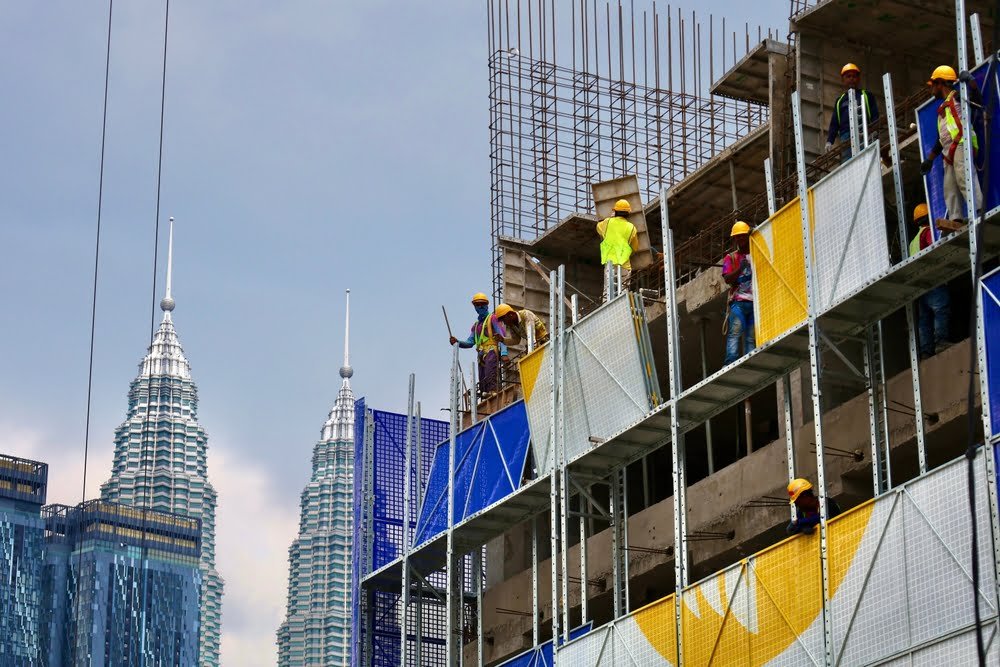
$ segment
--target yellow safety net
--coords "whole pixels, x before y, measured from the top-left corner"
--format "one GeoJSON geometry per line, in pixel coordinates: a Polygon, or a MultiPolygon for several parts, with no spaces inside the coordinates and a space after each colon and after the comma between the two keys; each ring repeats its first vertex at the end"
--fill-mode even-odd
{"type": "Polygon", "coordinates": [[[756,305],[756,344],[759,346],[781,335],[805,321],[807,313],[805,262],[802,238],[801,210],[798,197],[756,228],[750,236],[751,259],[754,276],[754,297],[756,305]]]}

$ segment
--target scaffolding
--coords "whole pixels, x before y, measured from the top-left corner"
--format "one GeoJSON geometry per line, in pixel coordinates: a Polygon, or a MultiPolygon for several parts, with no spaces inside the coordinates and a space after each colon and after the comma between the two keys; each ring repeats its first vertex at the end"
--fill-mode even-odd
{"type": "MultiPolygon", "coordinates": [[[[678,182],[740,138],[767,123],[767,105],[709,94],[708,87],[715,77],[751,49],[751,27],[746,24],[741,36],[711,15],[707,24],[677,8],[652,6],[640,12],[620,1],[575,0],[558,14],[553,0],[524,1],[489,0],[488,33],[490,106],[491,217],[494,298],[502,298],[504,260],[497,242],[502,237],[532,240],[572,212],[590,210],[592,183],[637,173],[644,201],[653,198],[660,189],[678,182]]],[[[755,43],[778,36],[778,29],[757,27],[755,43]]]]}
{"type": "MultiPolygon", "coordinates": [[[[934,466],[928,455],[913,302],[931,289],[970,272],[976,278],[976,260],[1000,257],[1000,174],[989,177],[983,209],[969,211],[968,225],[907,257],[906,190],[891,76],[882,79],[886,103],[886,146],[855,122],[857,100],[850,96],[852,158],[819,173],[807,169],[801,94],[789,99],[796,192],[780,208],[769,166],[765,166],[767,219],[751,235],[758,348],[688,386],[683,382],[677,266],[666,183],[657,194],[663,243],[662,288],[656,295],[610,291],[605,302],[582,317],[567,297],[564,266],[548,274],[551,341],[537,348],[531,342],[519,366],[523,399],[492,415],[474,415],[464,431],[457,411],[462,387],[456,351],[452,361],[450,438],[437,449],[423,482],[404,477],[423,499],[402,554],[359,578],[360,591],[393,591],[401,601],[400,618],[420,617],[427,603],[445,607],[443,665],[484,664],[482,550],[485,543],[527,520],[531,537],[531,648],[505,665],[854,664],[898,660],[965,665],[975,657],[977,633],[985,632],[987,661],[1000,661],[1000,510],[997,472],[1000,444],[1000,269],[972,284],[979,307],[970,340],[977,354],[983,440],[968,458],[934,466]],[[695,582],[690,547],[702,541],[732,538],[689,526],[686,435],[762,390],[777,386],[782,401],[787,481],[813,469],[813,463],[797,459],[790,398],[790,373],[802,367],[809,376],[811,432],[820,521],[814,534],[792,537],[695,582]],[[671,456],[674,591],[639,609],[630,596],[630,551],[642,550],[628,537],[628,465],[663,447],[671,456]],[[839,381],[830,362],[848,371],[867,398],[869,452],[846,452],[870,461],[870,499],[836,517],[828,517],[829,457],[845,455],[828,443],[829,391],[839,381]],[[912,479],[893,478],[883,322],[897,311],[905,312],[918,470],[912,479]],[[596,521],[609,526],[611,620],[597,627],[588,603],[591,591],[588,539],[596,521]],[[666,349],[653,347],[647,309],[663,308],[666,349]],[[428,573],[445,573],[434,601],[415,593],[428,573]],[[462,651],[463,610],[473,607],[477,631],[462,651]],[[541,519],[548,518],[548,591],[544,590],[541,519]],[[470,582],[459,576],[461,559],[472,557],[477,576],[470,582]],[[657,375],[656,356],[666,356],[665,392],[657,375]],[[887,221],[883,199],[893,200],[896,219],[887,221]],[[970,568],[968,551],[975,544],[979,560],[970,568]],[[888,162],[888,186],[883,183],[883,157],[888,162]],[[980,571],[978,588],[972,590],[973,570],[980,571]],[[972,479],[972,500],[962,492],[972,479]]],[[[1000,129],[1000,82],[996,63],[976,48],[977,69],[966,63],[966,14],[963,0],[956,0],[959,69],[972,69],[985,96],[989,127],[1000,129]]],[[[964,126],[974,127],[965,82],[961,94],[964,126]]],[[[978,177],[970,160],[967,183],[978,177]]]]}

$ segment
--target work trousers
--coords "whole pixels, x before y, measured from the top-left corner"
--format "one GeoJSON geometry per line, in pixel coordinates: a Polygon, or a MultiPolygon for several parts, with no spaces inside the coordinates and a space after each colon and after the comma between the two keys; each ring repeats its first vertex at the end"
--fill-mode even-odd
{"type": "Polygon", "coordinates": [[[496,392],[499,384],[499,356],[496,349],[492,349],[484,353],[482,352],[478,354],[478,361],[479,393],[481,397],[490,392],[496,392]]]}
{"type": "Polygon", "coordinates": [[[943,343],[950,344],[950,296],[946,284],[933,289],[921,297],[918,302],[918,327],[920,354],[922,358],[933,356],[937,345],[943,343]]]}
{"type": "Polygon", "coordinates": [[[740,342],[743,341],[743,354],[747,354],[755,348],[755,327],[753,301],[733,301],[729,304],[728,325],[726,344],[725,364],[732,363],[740,357],[740,342]]]}
{"type": "MultiPolygon", "coordinates": [[[[946,217],[950,220],[962,220],[968,217],[963,211],[963,207],[967,190],[966,185],[966,160],[967,156],[966,143],[959,145],[955,152],[952,165],[944,163],[943,191],[947,210],[946,217]]],[[[982,201],[982,193],[975,167],[973,167],[973,179],[974,195],[977,205],[982,201]]]]}

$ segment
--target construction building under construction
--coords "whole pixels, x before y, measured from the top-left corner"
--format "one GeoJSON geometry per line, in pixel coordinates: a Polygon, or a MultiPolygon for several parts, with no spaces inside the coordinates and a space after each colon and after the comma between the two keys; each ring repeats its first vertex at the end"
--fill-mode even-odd
{"type": "Polygon", "coordinates": [[[498,394],[464,401],[455,349],[449,438],[433,448],[413,411],[396,426],[396,472],[372,468],[373,429],[359,412],[356,540],[383,556],[361,567],[358,663],[366,665],[655,665],[974,664],[977,652],[1000,664],[1000,525],[995,456],[1000,438],[1000,272],[993,271],[1000,246],[1000,77],[992,39],[995,11],[986,1],[791,1],[788,23],[771,29],[731,26],[672,7],[601,1],[489,0],[493,297],[546,319],[552,340],[513,351],[498,394]],[[974,110],[961,83],[965,127],[976,127],[981,151],[971,174],[981,180],[986,204],[950,235],[932,223],[944,216],[940,166],[922,177],[921,162],[936,138],[936,106],[927,90],[928,74],[941,63],[971,72],[985,102],[974,110]],[[735,220],[750,222],[757,349],[723,365],[727,289],[719,268],[735,220]],[[850,146],[824,147],[844,63],[857,63],[883,114],[870,126],[852,122],[850,146]],[[640,245],[625,276],[602,267],[595,225],[619,198],[630,201],[640,245]],[[951,293],[951,346],[925,359],[918,352],[916,299],[941,284],[951,293]],[[791,510],[785,486],[796,477],[813,481],[823,520],[813,534],[786,537],[791,510]],[[935,242],[910,254],[914,205],[927,201],[935,242]],[[372,514],[396,527],[389,538],[364,534],[372,514]],[[828,518],[826,498],[835,499],[844,512],[828,518]]]}

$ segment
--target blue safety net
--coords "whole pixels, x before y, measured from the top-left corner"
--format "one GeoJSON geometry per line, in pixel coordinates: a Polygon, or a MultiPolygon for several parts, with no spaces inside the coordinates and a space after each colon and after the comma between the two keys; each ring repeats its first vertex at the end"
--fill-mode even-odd
{"type": "MultiPolygon", "coordinates": [[[[453,518],[455,525],[514,492],[521,486],[528,452],[529,434],[526,409],[523,401],[518,401],[456,435],[454,484],[455,494],[453,518]]],[[[437,448],[424,502],[418,518],[414,545],[420,545],[443,532],[449,526],[447,516],[449,468],[449,442],[444,442],[437,448]]]]}
{"type": "Polygon", "coordinates": [[[986,369],[985,378],[990,416],[990,428],[992,436],[1000,435],[1000,269],[993,271],[982,279],[981,294],[982,312],[984,331],[986,358],[986,369]]]}
{"type": "MultiPolygon", "coordinates": [[[[982,94],[984,106],[991,121],[991,137],[1000,137],[1000,86],[996,65],[983,64],[972,71],[973,75],[982,94]]],[[[944,168],[942,158],[937,158],[928,177],[924,177],[926,201],[929,207],[931,223],[935,239],[940,237],[933,221],[947,217],[943,187],[944,168]]],[[[918,108],[916,114],[921,149],[924,158],[938,139],[937,114],[941,101],[932,99],[918,108]]],[[[980,149],[976,156],[977,173],[986,198],[986,211],[1000,206],[1000,187],[988,187],[983,181],[987,152],[984,148],[984,135],[983,113],[973,108],[973,125],[979,141],[980,149]]],[[[991,167],[990,180],[994,185],[1000,183],[1000,141],[991,141],[989,153],[991,167]]]]}
{"type": "MultiPolygon", "coordinates": [[[[531,649],[505,662],[501,663],[497,667],[549,667],[553,664],[552,645],[552,640],[531,649]]],[[[570,641],[571,641],[589,632],[592,628],[592,622],[589,622],[570,631],[570,641]]],[[[564,642],[560,636],[559,644],[561,647],[564,642]]]]}
{"type": "MultiPolygon", "coordinates": [[[[403,549],[405,444],[407,416],[402,414],[376,410],[370,410],[370,434],[366,434],[366,407],[364,398],[355,403],[354,518],[352,621],[354,640],[352,644],[352,664],[360,664],[358,650],[364,638],[363,602],[360,598],[360,582],[363,577],[398,558],[403,549]],[[366,496],[372,499],[369,507],[365,502],[366,496]],[[370,445],[370,452],[365,449],[366,439],[370,445]]],[[[373,590],[368,602],[372,607],[372,666],[398,665],[400,652],[400,634],[398,611],[399,593],[373,590]]],[[[411,498],[409,522],[412,532],[416,523],[417,510],[429,476],[438,443],[448,438],[449,424],[441,420],[421,419],[418,427],[415,419],[413,437],[419,433],[419,472],[417,452],[411,452],[411,498]]],[[[423,620],[424,657],[426,664],[444,664],[430,658],[444,642],[443,625],[429,609],[423,620]]]]}

